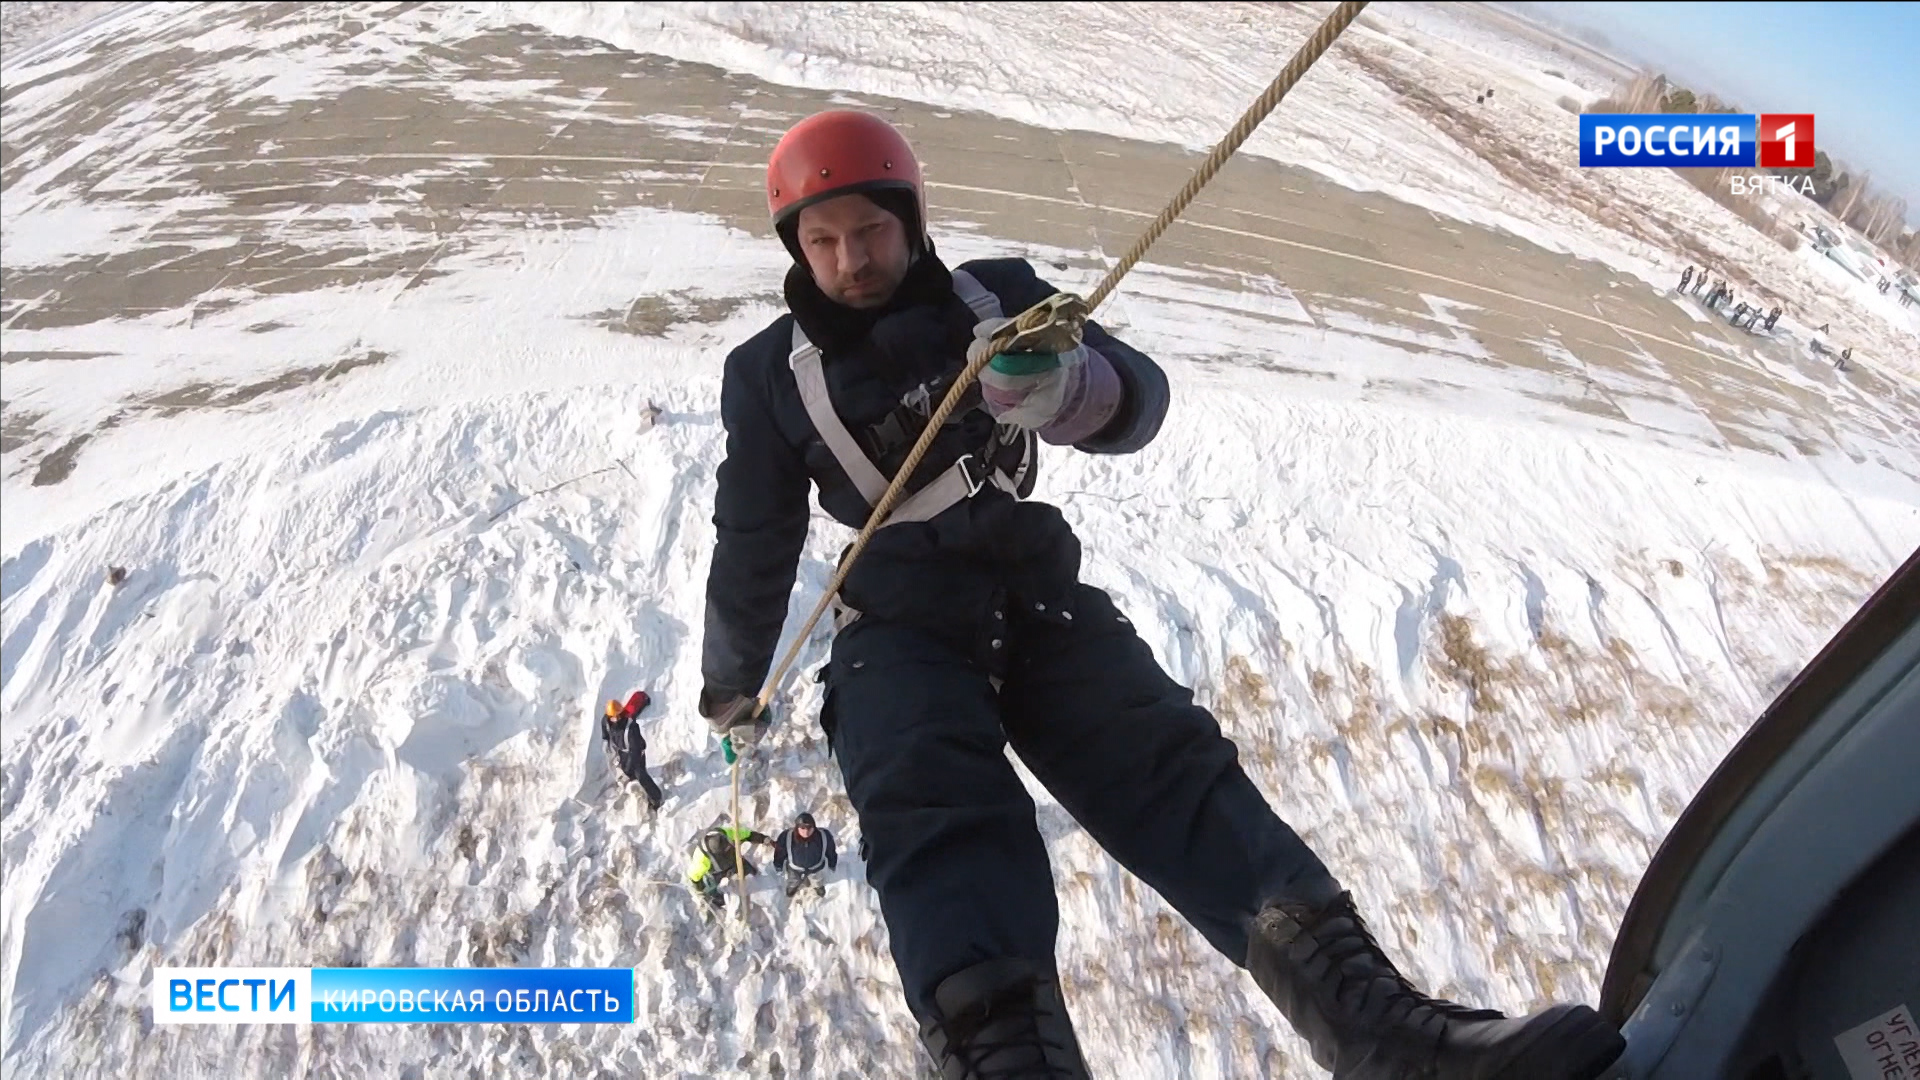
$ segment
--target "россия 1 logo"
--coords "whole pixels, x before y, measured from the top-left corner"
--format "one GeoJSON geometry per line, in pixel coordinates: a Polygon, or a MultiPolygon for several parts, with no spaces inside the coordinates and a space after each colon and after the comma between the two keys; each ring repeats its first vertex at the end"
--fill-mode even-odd
{"type": "Polygon", "coordinates": [[[1815,164],[1814,133],[1814,114],[1762,114],[1759,119],[1758,166],[1764,168],[1813,168],[1815,164]]]}
{"type": "Polygon", "coordinates": [[[1583,114],[1580,118],[1580,166],[1585,167],[1713,167],[1814,168],[1813,114],[1667,114],[1583,114]]]}

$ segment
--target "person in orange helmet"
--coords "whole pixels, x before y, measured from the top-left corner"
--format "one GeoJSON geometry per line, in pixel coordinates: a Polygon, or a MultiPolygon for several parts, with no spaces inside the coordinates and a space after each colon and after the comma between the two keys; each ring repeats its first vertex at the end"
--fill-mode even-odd
{"type": "Polygon", "coordinates": [[[643,790],[651,808],[657,810],[663,802],[662,792],[649,774],[646,762],[646,741],[639,731],[638,716],[650,701],[645,691],[635,691],[625,704],[611,698],[606,704],[602,721],[602,737],[609,756],[629,782],[638,784],[643,790]]]}
{"type": "Polygon", "coordinates": [[[1007,745],[1096,841],[1254,979],[1340,1080],[1593,1080],[1622,1050],[1620,1035],[1587,1006],[1557,1006],[1517,1020],[1421,994],[1384,955],[1347,893],[1248,777],[1215,718],[1170,677],[1107,593],[1080,581],[1080,541],[1058,509],[1032,498],[1041,444],[1103,455],[1133,454],[1153,441],[1169,409],[1169,384],[1157,363],[1089,319],[1081,343],[1058,353],[985,354],[1003,321],[1056,294],[1023,258],[981,259],[948,268],[931,242],[921,166],[902,131],[865,111],[831,110],[800,120],[773,149],[765,180],[773,228],[794,259],[783,283],[788,312],[728,354],[719,405],[727,442],[714,497],[716,540],[707,586],[700,711],[734,749],[769,735],[769,717],[753,708],[782,631],[809,523],[808,494],[844,526],[860,528],[969,357],[990,361],[909,482],[906,496],[854,565],[838,599],[821,722],[846,781],[908,1006],[944,1078],[1088,1076],[1055,968],[1058,904],[1033,802],[1004,752],[1007,745]]]}

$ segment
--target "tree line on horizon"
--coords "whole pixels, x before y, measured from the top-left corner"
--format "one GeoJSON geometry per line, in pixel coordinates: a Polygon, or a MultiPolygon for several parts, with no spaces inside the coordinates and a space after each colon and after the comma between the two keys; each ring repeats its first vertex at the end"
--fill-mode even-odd
{"type": "MultiPolygon", "coordinates": [[[[1794,179],[1808,177],[1812,191],[1794,189],[1911,267],[1920,262],[1920,231],[1907,227],[1907,200],[1893,193],[1875,190],[1870,171],[1854,169],[1817,148],[1812,169],[1755,169],[1750,171],[1794,179]]],[[[1639,76],[1587,107],[1586,112],[1702,114],[1741,114],[1750,111],[1708,93],[1697,93],[1662,74],[1648,72],[1639,76]]],[[[1687,178],[1722,203],[1717,183],[1712,189],[1693,176],[1687,178]]],[[[1722,170],[1675,169],[1679,174],[1716,173],[1722,170]]]]}

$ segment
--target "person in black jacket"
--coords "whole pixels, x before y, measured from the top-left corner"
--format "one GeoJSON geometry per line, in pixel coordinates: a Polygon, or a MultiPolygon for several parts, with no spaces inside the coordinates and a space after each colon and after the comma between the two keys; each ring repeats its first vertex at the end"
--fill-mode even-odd
{"type": "Polygon", "coordinates": [[[802,812],[797,816],[793,826],[781,832],[775,841],[773,865],[776,870],[784,870],[786,874],[785,895],[790,898],[804,885],[811,884],[817,893],[824,895],[824,887],[813,876],[823,871],[837,868],[837,852],[831,831],[818,827],[811,813],[802,812]]]}
{"type": "Polygon", "coordinates": [[[631,782],[636,782],[642,787],[651,808],[657,810],[663,801],[663,794],[648,773],[645,754],[647,744],[639,731],[638,715],[649,701],[644,691],[636,691],[625,705],[616,700],[608,700],[602,720],[602,735],[609,757],[616,762],[622,774],[631,782]]]}
{"type": "MultiPolygon", "coordinates": [[[[1080,541],[1057,508],[1031,499],[1041,444],[1103,455],[1135,453],[1153,441],[1169,408],[1169,382],[1155,362],[1089,319],[1080,344],[1058,353],[997,354],[933,441],[902,502],[853,567],[839,597],[821,720],[856,812],[903,989],[925,1045],[947,1078],[1087,1076],[1056,976],[1057,900],[1033,802],[1003,751],[1010,743],[1033,774],[1109,853],[1172,904],[1214,947],[1245,968],[1308,1041],[1317,1060],[1344,1076],[1592,1080],[1622,1049],[1620,1035],[1587,1006],[1557,1006],[1518,1020],[1424,996],[1392,966],[1331,872],[1265,801],[1214,718],[1169,676],[1106,592],[1080,582],[1080,541]]],[[[986,259],[948,268],[928,237],[919,166],[905,138],[883,119],[836,109],[804,119],[782,138],[767,167],[768,210],[790,255],[783,314],[727,356],[720,395],[726,454],[717,474],[699,710],[738,749],[758,736],[755,698],[770,669],[808,529],[810,488],[827,514],[857,530],[969,357],[985,360],[1000,321],[1057,294],[1024,259],[986,259]]]]}

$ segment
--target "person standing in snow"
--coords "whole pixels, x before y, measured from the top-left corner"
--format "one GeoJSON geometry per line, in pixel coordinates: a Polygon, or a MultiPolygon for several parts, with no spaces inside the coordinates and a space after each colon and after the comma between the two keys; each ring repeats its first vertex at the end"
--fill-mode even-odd
{"type": "Polygon", "coordinates": [[[802,812],[797,816],[793,826],[781,832],[774,842],[774,869],[786,872],[785,895],[791,899],[802,885],[812,884],[817,894],[824,895],[824,887],[813,876],[823,871],[837,868],[837,852],[831,831],[817,827],[811,813],[802,812]]]}
{"type": "Polygon", "coordinates": [[[1684,294],[1688,289],[1693,277],[1694,271],[1692,266],[1688,265],[1683,272],[1680,284],[1680,291],[1684,294]]]}
{"type": "MultiPolygon", "coordinates": [[[[1517,1020],[1424,995],[1392,965],[1339,881],[1261,795],[1214,717],[1166,673],[1106,592],[1079,581],[1081,543],[1057,507],[1030,500],[1040,444],[1104,455],[1132,454],[1153,442],[1169,409],[1169,382],[1155,361],[1088,320],[1081,343],[1060,354],[997,354],[936,439],[895,515],[873,537],[839,594],[821,721],[855,807],[907,1004],[944,1078],[1088,1077],[1056,973],[1058,905],[1034,804],[1004,752],[1006,745],[1109,853],[1168,900],[1217,950],[1244,968],[1310,1044],[1315,1059],[1341,1076],[1592,1080],[1622,1051],[1621,1036],[1587,1005],[1559,1005],[1517,1020]]],[[[809,523],[808,494],[844,526],[859,528],[970,355],[981,356],[1002,321],[1057,293],[1024,258],[983,259],[948,268],[929,239],[920,167],[905,137],[881,118],[835,109],[803,119],[779,140],[766,172],[769,215],[793,262],[783,284],[788,310],[726,357],[720,407],[727,445],[717,476],[699,708],[716,733],[748,748],[760,733],[754,707],[782,629],[809,523]]]]}
{"type": "Polygon", "coordinates": [[[617,700],[607,701],[602,720],[602,737],[610,757],[629,781],[638,783],[642,788],[652,809],[657,810],[663,802],[663,794],[648,773],[645,754],[647,744],[639,731],[638,715],[650,701],[644,691],[635,691],[624,706],[617,700]]]}
{"type": "Polygon", "coordinates": [[[757,876],[758,869],[742,855],[736,855],[735,845],[746,843],[771,844],[771,839],[755,830],[717,825],[703,832],[696,847],[689,871],[689,882],[704,901],[716,908],[725,908],[723,883],[736,872],[736,862],[747,877],[757,876]]]}

